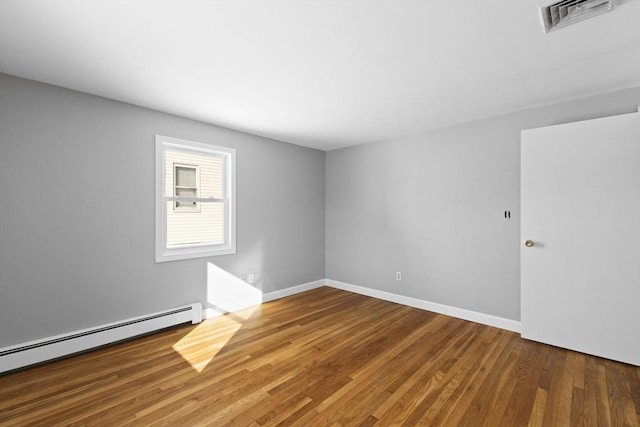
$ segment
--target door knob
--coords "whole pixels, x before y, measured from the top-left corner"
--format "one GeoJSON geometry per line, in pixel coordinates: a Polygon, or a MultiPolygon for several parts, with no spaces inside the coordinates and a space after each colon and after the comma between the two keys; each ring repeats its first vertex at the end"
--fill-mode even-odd
{"type": "Polygon", "coordinates": [[[526,240],[524,243],[525,246],[528,247],[533,247],[534,245],[534,241],[530,240],[526,240]]]}

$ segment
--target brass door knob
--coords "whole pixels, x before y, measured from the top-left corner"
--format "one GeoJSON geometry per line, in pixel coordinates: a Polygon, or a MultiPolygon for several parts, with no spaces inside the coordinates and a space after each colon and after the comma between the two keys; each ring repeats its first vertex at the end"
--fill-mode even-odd
{"type": "Polygon", "coordinates": [[[534,241],[530,240],[526,240],[524,243],[525,246],[528,247],[533,247],[534,245],[534,241]]]}

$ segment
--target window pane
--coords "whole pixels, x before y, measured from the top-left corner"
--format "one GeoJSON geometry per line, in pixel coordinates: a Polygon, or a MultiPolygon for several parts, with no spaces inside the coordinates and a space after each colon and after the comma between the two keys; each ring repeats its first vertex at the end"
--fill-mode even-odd
{"type": "MultiPolygon", "coordinates": [[[[167,150],[165,153],[165,196],[174,196],[174,164],[189,165],[199,166],[200,181],[199,183],[199,197],[207,198],[209,197],[220,198],[224,198],[223,183],[224,162],[221,157],[217,157],[201,154],[167,150]]],[[[195,187],[195,185],[182,185],[183,180],[181,172],[177,172],[180,174],[175,178],[181,183],[175,182],[180,186],[190,186],[195,187]]]]}
{"type": "Polygon", "coordinates": [[[223,189],[223,180],[224,162],[222,158],[214,157],[208,157],[205,162],[202,163],[200,170],[200,174],[201,188],[200,197],[206,198],[211,197],[221,199],[225,197],[223,189]]]}
{"type": "Polygon", "coordinates": [[[196,178],[196,169],[197,168],[193,167],[175,166],[176,180],[176,186],[187,187],[193,187],[193,188],[197,187],[196,178]]]}
{"type": "Polygon", "coordinates": [[[225,218],[224,209],[224,203],[220,202],[200,202],[200,211],[196,213],[185,214],[172,208],[173,202],[169,201],[167,204],[167,246],[172,246],[203,243],[214,244],[219,244],[224,243],[225,218]]]}

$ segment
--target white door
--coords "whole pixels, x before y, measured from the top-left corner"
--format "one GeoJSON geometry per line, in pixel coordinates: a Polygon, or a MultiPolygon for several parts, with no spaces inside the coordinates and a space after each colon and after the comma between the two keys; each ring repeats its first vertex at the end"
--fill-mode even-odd
{"type": "Polygon", "coordinates": [[[640,366],[640,112],[624,115],[522,131],[521,162],[521,324],[521,337],[640,366]],[[527,239],[534,244],[530,247],[524,246],[527,239]]]}

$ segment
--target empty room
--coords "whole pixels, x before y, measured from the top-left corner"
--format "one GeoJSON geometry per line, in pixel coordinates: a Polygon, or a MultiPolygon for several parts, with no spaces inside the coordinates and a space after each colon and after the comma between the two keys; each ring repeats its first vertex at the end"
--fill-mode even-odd
{"type": "Polygon", "coordinates": [[[243,0],[239,1],[179,0],[1,0],[0,5],[0,426],[393,426],[640,426],[640,0],[243,0]]]}

